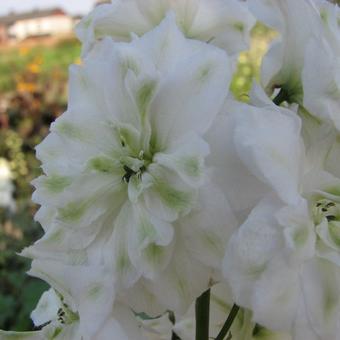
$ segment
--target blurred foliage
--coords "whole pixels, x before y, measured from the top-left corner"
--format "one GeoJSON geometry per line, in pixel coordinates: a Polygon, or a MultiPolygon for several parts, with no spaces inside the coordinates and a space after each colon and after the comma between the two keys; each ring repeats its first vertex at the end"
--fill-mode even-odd
{"type": "Polygon", "coordinates": [[[33,222],[32,215],[33,211],[31,206],[27,205],[27,202],[18,201],[18,209],[16,213],[12,215],[4,211],[0,212],[1,216],[0,243],[0,324],[0,328],[5,329],[23,330],[32,329],[33,326],[30,320],[29,315],[36,304],[42,292],[47,289],[47,285],[41,281],[25,275],[25,272],[29,269],[30,261],[15,254],[21,251],[23,247],[27,246],[27,242],[31,242],[41,236],[40,228],[33,222]]]}
{"type": "MultiPolygon", "coordinates": [[[[47,46],[37,46],[32,48],[23,46],[19,48],[5,50],[0,53],[0,93],[2,93],[15,90],[33,92],[36,90],[42,90],[46,84],[47,86],[46,90],[56,91],[55,85],[61,80],[65,82],[67,79],[67,74],[68,66],[76,61],[80,54],[80,47],[73,38],[59,42],[56,46],[45,47],[47,46]]],[[[65,96],[61,96],[58,101],[65,100],[65,96]]]]}
{"type": "MultiPolygon", "coordinates": [[[[50,123],[66,109],[68,66],[72,63],[79,63],[80,47],[78,43],[73,40],[66,40],[54,46],[38,46],[33,48],[21,47],[0,52],[0,156],[8,160],[12,171],[15,187],[15,197],[17,204],[17,211],[13,214],[0,210],[0,329],[23,330],[30,330],[33,326],[28,315],[35,306],[42,292],[47,289],[47,285],[36,279],[28,277],[25,273],[29,268],[30,261],[16,254],[39,238],[42,233],[41,228],[32,220],[36,209],[30,199],[32,192],[31,181],[40,174],[39,162],[35,159],[34,148],[47,134],[50,123]]],[[[270,41],[274,37],[274,33],[258,24],[254,29],[251,50],[241,54],[237,67],[237,71],[232,83],[232,91],[237,99],[247,101],[249,92],[253,78],[258,78],[261,59],[267,48],[270,41]]]]}

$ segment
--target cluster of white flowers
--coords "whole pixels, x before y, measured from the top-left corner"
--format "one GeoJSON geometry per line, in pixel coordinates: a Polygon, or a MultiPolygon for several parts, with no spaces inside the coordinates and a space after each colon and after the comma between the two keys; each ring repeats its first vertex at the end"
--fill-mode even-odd
{"type": "Polygon", "coordinates": [[[319,0],[112,0],[112,4],[101,5],[81,21],[75,31],[83,44],[83,65],[70,67],[69,109],[52,124],[50,134],[37,148],[37,157],[41,160],[44,175],[33,181],[36,189],[32,199],[41,206],[36,216],[45,232],[43,237],[21,254],[33,260],[29,274],[49,282],[51,289],[44,293],[30,317],[40,330],[28,333],[0,332],[0,339],[113,340],[208,340],[207,336],[199,334],[195,319],[200,316],[199,297],[211,287],[209,336],[216,339],[257,340],[340,340],[340,11],[336,5],[319,0]],[[257,19],[278,31],[278,36],[262,61],[261,84],[254,84],[248,105],[232,99],[229,88],[239,53],[249,47],[250,33],[257,19]],[[231,325],[223,336],[220,332],[229,313],[231,325]]]}

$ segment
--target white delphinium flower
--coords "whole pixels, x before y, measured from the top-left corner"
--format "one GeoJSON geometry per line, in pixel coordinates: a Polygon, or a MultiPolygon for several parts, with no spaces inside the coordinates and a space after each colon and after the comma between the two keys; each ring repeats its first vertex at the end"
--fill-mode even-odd
{"type": "Polygon", "coordinates": [[[340,11],[339,7],[326,1],[320,1],[318,3],[324,29],[322,38],[317,39],[316,37],[310,41],[306,48],[305,61],[302,77],[304,94],[303,104],[310,113],[323,121],[329,121],[333,123],[340,132],[340,113],[339,115],[340,102],[340,11]]]}
{"type": "Polygon", "coordinates": [[[36,327],[43,327],[42,330],[29,332],[10,332],[0,331],[0,340],[23,339],[31,340],[62,339],[73,339],[77,340],[82,338],[79,332],[79,315],[71,310],[62,299],[62,298],[53,288],[43,293],[35,309],[31,314],[32,321],[36,327]]]}
{"type": "Polygon", "coordinates": [[[280,88],[281,92],[278,100],[302,105],[314,116],[323,121],[330,121],[340,130],[340,123],[338,111],[340,103],[340,27],[339,23],[340,15],[339,7],[325,0],[303,0],[299,1],[291,0],[284,1],[274,0],[251,0],[251,7],[255,15],[263,22],[279,31],[281,35],[273,44],[263,61],[262,68],[262,83],[269,94],[276,88],[280,88]],[[302,15],[304,19],[300,20],[302,15]]]}
{"type": "Polygon", "coordinates": [[[317,8],[312,0],[251,0],[249,3],[252,11],[259,20],[278,31],[280,35],[273,43],[263,60],[261,74],[261,81],[264,88],[270,93],[276,88],[282,89],[285,99],[291,102],[297,102],[301,103],[303,99],[302,72],[305,58],[306,48],[311,39],[315,37],[319,40],[322,30],[322,23],[317,8]]]}
{"type": "Polygon", "coordinates": [[[53,288],[43,294],[35,310],[31,313],[31,317],[36,327],[43,327],[37,332],[6,332],[0,331],[0,340],[23,339],[50,340],[54,339],[59,340],[65,339],[70,340],[150,340],[142,335],[140,321],[128,307],[116,301],[110,271],[102,266],[73,266],[63,265],[58,262],[42,260],[34,260],[29,274],[44,280],[50,284],[53,288]]]}
{"type": "Polygon", "coordinates": [[[0,208],[4,208],[13,211],[15,210],[16,206],[13,196],[14,187],[12,181],[12,174],[8,163],[5,159],[1,158],[0,159],[0,208]]]}
{"type": "Polygon", "coordinates": [[[213,272],[219,269],[227,240],[235,222],[224,196],[213,183],[205,161],[210,149],[204,137],[227,97],[231,75],[229,59],[224,51],[202,42],[186,39],[177,27],[173,16],[168,16],[158,28],[129,43],[115,43],[109,38],[103,40],[85,60],[83,65],[72,67],[70,75],[70,94],[68,111],[52,125],[50,134],[36,149],[45,174],[35,181],[36,190],[33,199],[42,206],[37,217],[45,229],[46,235],[32,247],[24,251],[25,255],[34,258],[47,258],[61,260],[69,264],[103,262],[113,266],[118,286],[125,289],[130,287],[143,277],[141,284],[157,295],[165,308],[173,310],[184,309],[211,284],[213,272]]]}
{"type": "Polygon", "coordinates": [[[35,326],[42,329],[34,332],[8,332],[0,331],[0,340],[24,339],[39,340],[113,340],[142,340],[138,321],[128,308],[114,302],[114,293],[110,271],[103,267],[97,266],[67,266],[54,261],[34,260],[29,274],[45,280],[53,287],[42,295],[35,310],[30,314],[35,326]]]}
{"type": "Polygon", "coordinates": [[[291,331],[294,339],[339,339],[340,319],[340,245],[339,241],[340,229],[340,170],[336,157],[340,152],[340,147],[334,127],[317,123],[310,125],[304,124],[303,136],[310,136],[305,147],[301,137],[301,120],[295,113],[285,109],[281,109],[267,101],[257,99],[257,106],[241,107],[235,115],[237,121],[233,137],[238,149],[238,154],[251,173],[268,187],[268,193],[256,207],[231,239],[226,254],[224,264],[225,275],[232,288],[233,296],[238,304],[252,310],[254,321],[274,330],[291,331]]]}
{"type": "Polygon", "coordinates": [[[212,43],[227,50],[230,55],[249,48],[250,32],[256,21],[249,11],[245,3],[238,0],[113,0],[111,4],[105,4],[97,7],[77,25],[76,32],[83,45],[83,54],[91,50],[95,42],[107,36],[111,36],[115,41],[130,41],[132,32],[140,36],[156,27],[165,17],[169,10],[175,11],[178,26],[187,37],[212,43]]]}

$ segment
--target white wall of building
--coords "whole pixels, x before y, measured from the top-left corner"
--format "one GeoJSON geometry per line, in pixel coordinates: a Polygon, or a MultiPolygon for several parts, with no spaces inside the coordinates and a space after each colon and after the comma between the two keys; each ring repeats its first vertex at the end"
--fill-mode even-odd
{"type": "Polygon", "coordinates": [[[74,24],[72,18],[67,16],[61,15],[52,15],[52,16],[30,19],[20,20],[14,23],[9,29],[9,34],[19,40],[23,40],[27,38],[32,36],[49,35],[62,35],[70,33],[73,29],[74,24]]]}

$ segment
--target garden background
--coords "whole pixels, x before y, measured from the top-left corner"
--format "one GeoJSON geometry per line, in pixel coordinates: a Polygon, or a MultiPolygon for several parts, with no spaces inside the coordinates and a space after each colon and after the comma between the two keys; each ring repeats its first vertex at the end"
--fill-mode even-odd
{"type": "MultiPolygon", "coordinates": [[[[29,182],[40,174],[40,165],[35,156],[34,148],[47,135],[50,123],[66,109],[67,103],[67,90],[68,66],[73,63],[81,63],[80,54],[80,45],[73,36],[59,41],[38,40],[29,44],[21,43],[13,47],[0,46],[0,159],[6,159],[10,167],[14,186],[14,197],[16,204],[16,211],[12,212],[0,207],[0,329],[21,331],[32,329],[29,313],[33,310],[41,294],[48,287],[41,281],[29,277],[24,273],[29,269],[30,261],[17,255],[24,247],[32,243],[42,235],[41,227],[32,219],[37,208],[31,201],[31,196],[33,189],[29,182]]],[[[237,98],[246,101],[253,78],[258,78],[261,59],[275,34],[263,26],[257,25],[252,32],[252,47],[250,51],[241,54],[237,71],[232,83],[232,91],[237,98]]]]}

